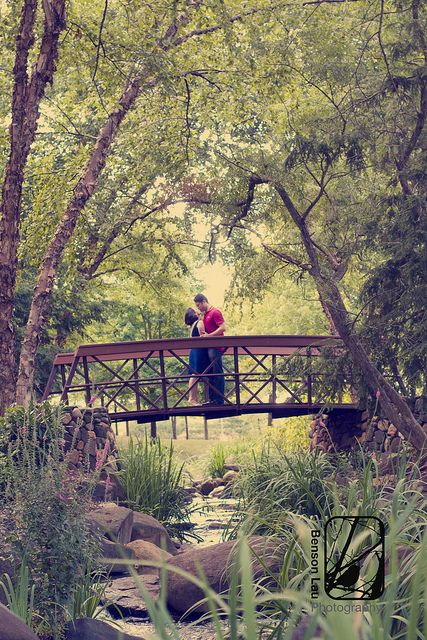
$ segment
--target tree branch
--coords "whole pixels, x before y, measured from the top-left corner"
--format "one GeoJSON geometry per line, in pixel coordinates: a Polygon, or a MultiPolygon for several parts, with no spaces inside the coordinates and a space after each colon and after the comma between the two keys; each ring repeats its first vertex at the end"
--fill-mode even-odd
{"type": "Polygon", "coordinates": [[[138,203],[139,199],[148,189],[150,185],[144,183],[137,191],[125,209],[123,218],[112,227],[110,232],[100,248],[89,266],[84,268],[77,267],[78,269],[83,276],[88,280],[92,278],[102,262],[103,262],[112,243],[120,234],[126,221],[126,218],[136,205],[138,203]]]}
{"type": "Polygon", "coordinates": [[[103,14],[101,19],[98,37],[98,42],[97,46],[95,66],[94,71],[92,76],[92,80],[95,81],[99,63],[99,59],[101,47],[102,47],[105,56],[105,51],[102,39],[102,34],[107,14],[108,8],[108,0],[105,0],[103,14]]]}
{"type": "Polygon", "coordinates": [[[240,13],[225,19],[224,24],[220,24],[214,25],[210,27],[206,27],[201,29],[196,29],[172,41],[170,45],[164,48],[165,50],[179,45],[187,41],[192,38],[213,33],[222,29],[223,29],[225,24],[232,24],[237,21],[241,20],[245,17],[251,16],[261,12],[269,12],[273,10],[287,5],[287,2],[280,2],[264,7],[254,8],[240,13]]]}
{"type": "Polygon", "coordinates": [[[228,239],[230,237],[234,227],[243,219],[248,215],[251,206],[254,199],[255,186],[261,184],[268,182],[256,175],[251,175],[249,179],[248,188],[248,193],[246,199],[242,202],[236,204],[237,207],[240,207],[240,211],[233,219],[230,224],[230,227],[227,235],[228,239]]]}

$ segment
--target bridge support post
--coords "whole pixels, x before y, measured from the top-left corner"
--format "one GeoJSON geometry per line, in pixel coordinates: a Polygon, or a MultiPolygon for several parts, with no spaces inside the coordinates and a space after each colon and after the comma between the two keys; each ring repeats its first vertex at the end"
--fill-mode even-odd
{"type": "MultiPolygon", "coordinates": [[[[267,424],[270,428],[273,424],[273,420],[272,413],[268,413],[268,420],[267,424]]],[[[269,397],[269,404],[273,404],[274,400],[273,398],[274,398],[273,394],[270,394],[269,397]]]]}
{"type": "Polygon", "coordinates": [[[187,441],[189,438],[189,431],[188,420],[188,416],[184,416],[185,423],[185,427],[186,439],[187,441]]]}
{"type": "Polygon", "coordinates": [[[205,440],[207,440],[209,439],[208,430],[208,422],[206,416],[204,416],[204,436],[205,440]]]}
{"type": "Polygon", "coordinates": [[[172,437],[173,439],[177,439],[177,435],[176,420],[177,420],[175,415],[171,417],[172,431],[172,437]]]}
{"type": "Polygon", "coordinates": [[[157,425],[156,421],[152,421],[150,424],[150,436],[152,440],[155,440],[157,437],[157,425]]]}

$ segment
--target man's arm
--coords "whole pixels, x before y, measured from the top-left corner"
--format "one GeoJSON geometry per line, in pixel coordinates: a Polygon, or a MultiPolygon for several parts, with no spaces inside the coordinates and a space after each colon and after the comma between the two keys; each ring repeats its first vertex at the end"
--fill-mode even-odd
{"type": "Polygon", "coordinates": [[[209,337],[222,336],[224,333],[226,329],[226,326],[225,321],[218,326],[216,330],[209,334],[204,334],[204,337],[209,337]]]}

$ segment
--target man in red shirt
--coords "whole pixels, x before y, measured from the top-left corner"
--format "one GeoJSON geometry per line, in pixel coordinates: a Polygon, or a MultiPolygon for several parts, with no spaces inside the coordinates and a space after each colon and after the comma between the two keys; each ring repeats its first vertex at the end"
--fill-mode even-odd
{"type": "MultiPolygon", "coordinates": [[[[222,361],[223,348],[208,348],[208,354],[209,360],[211,364],[208,373],[215,374],[215,377],[209,378],[210,382],[209,391],[209,403],[224,405],[225,382],[222,361]]],[[[224,318],[220,310],[211,305],[205,295],[199,293],[194,297],[194,301],[198,309],[204,314],[203,321],[206,333],[202,337],[223,336],[226,328],[224,318]]]]}

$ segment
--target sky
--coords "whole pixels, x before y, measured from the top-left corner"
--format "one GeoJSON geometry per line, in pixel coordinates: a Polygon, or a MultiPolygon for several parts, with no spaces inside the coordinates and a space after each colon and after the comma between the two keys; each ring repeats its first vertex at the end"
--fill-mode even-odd
{"type": "Polygon", "coordinates": [[[212,304],[218,307],[224,307],[224,298],[225,292],[229,286],[231,281],[231,272],[218,259],[214,264],[206,263],[198,270],[198,276],[206,285],[202,293],[204,293],[212,304]]]}

